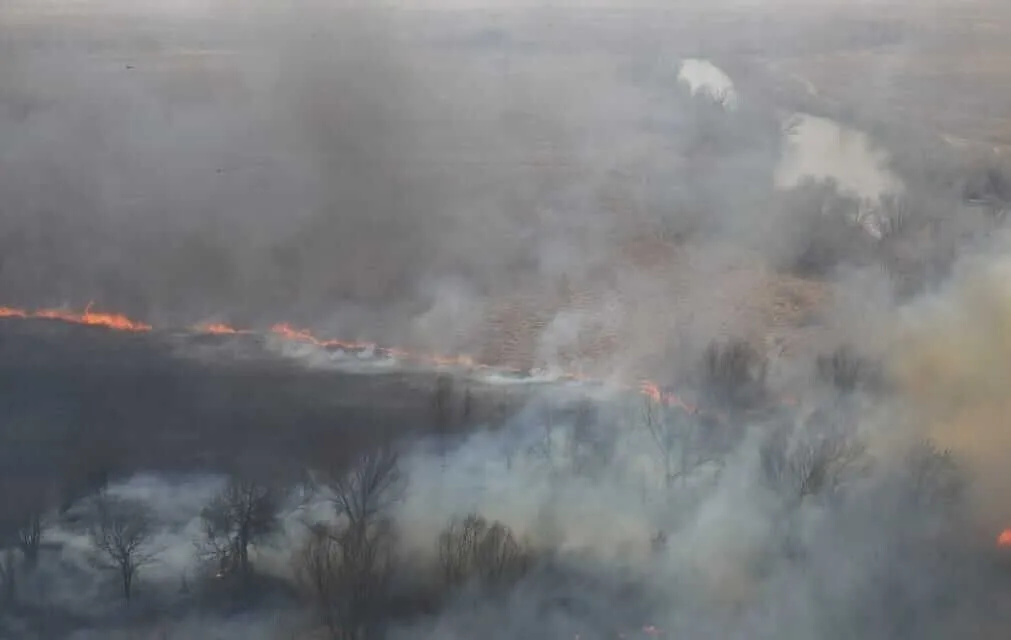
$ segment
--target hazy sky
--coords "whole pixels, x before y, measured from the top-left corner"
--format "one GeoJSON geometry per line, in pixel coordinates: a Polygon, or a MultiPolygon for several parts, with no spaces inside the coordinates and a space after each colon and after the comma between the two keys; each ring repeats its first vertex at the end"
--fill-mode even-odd
{"type": "MultiPolygon", "coordinates": [[[[609,8],[614,9],[643,8],[749,8],[883,5],[912,8],[929,4],[947,6],[978,4],[983,0],[721,0],[377,0],[368,4],[407,9],[492,9],[497,10],[542,7],[569,9],[609,8]]],[[[237,0],[6,0],[5,5],[20,12],[72,11],[77,12],[117,11],[198,14],[215,7],[231,7],[240,11],[254,3],[237,0]]],[[[349,0],[323,3],[315,0],[311,4],[324,4],[331,7],[340,4],[351,6],[359,3],[349,0]]]]}

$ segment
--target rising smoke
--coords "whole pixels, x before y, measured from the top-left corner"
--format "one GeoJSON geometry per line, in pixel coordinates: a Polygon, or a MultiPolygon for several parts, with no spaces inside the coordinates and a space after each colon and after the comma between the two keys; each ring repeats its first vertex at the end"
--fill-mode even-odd
{"type": "MultiPolygon", "coordinates": [[[[305,374],[241,372],[235,385],[134,347],[110,347],[125,361],[137,350],[158,375],[132,364],[124,381],[95,375],[75,391],[52,391],[85,417],[56,416],[98,441],[99,422],[144,423],[155,429],[220,450],[262,448],[278,459],[330,449],[346,465],[360,444],[396,435],[406,486],[389,513],[397,560],[380,634],[397,639],[486,637],[911,638],[1001,634],[1006,627],[1007,576],[993,538],[1011,523],[1007,401],[1009,309],[1000,229],[1008,200],[998,171],[967,176],[957,151],[856,88],[849,109],[810,82],[753,62],[755,50],[789,58],[816,46],[894,48],[893,68],[873,70],[868,86],[884,90],[926,43],[897,21],[823,23],[846,12],[825,1],[770,25],[784,8],[638,7],[642,13],[538,6],[461,11],[348,2],[218,2],[7,4],[0,69],[0,306],[109,308],[161,327],[217,322],[262,329],[282,320],[329,335],[442,353],[468,353],[494,365],[572,369],[614,384],[530,387],[516,406],[484,400],[521,383],[486,375],[475,395],[420,401],[415,380],[378,390],[305,374]],[[505,525],[532,562],[508,584],[434,587],[446,525],[471,514],[505,525]],[[745,402],[709,387],[723,380],[713,344],[757,356],[745,382],[759,390],[745,402]],[[640,375],[673,387],[691,401],[659,403],[633,390],[640,375]],[[109,403],[78,399],[110,389],[119,390],[109,403]],[[189,429],[220,420],[223,436],[189,429]]],[[[88,533],[73,521],[80,495],[46,521],[60,558],[45,562],[22,594],[64,613],[51,636],[106,637],[148,627],[183,637],[273,637],[310,625],[292,562],[312,521],[332,517],[332,493],[284,494],[280,531],[254,550],[254,565],[283,585],[243,612],[194,604],[189,590],[202,568],[191,549],[205,528],[204,505],[227,485],[218,458],[187,451],[184,477],[133,473],[160,455],[138,437],[116,445],[135,454],[105,494],[152,504],[161,526],[150,543],[160,559],[145,570],[139,605],[125,615],[94,569],[88,533]]],[[[330,359],[305,341],[284,347],[306,365],[330,359]]],[[[91,353],[57,349],[68,371],[88,370],[91,353]]],[[[13,420],[32,415],[30,396],[11,402],[13,420]]],[[[41,362],[5,345],[34,376],[41,362]]],[[[912,24],[931,25],[932,8],[907,16],[912,24]]],[[[18,427],[19,452],[31,429],[18,427]]]]}
{"type": "MultiPolygon", "coordinates": [[[[4,235],[6,242],[0,288],[6,305],[82,307],[90,301],[164,325],[221,319],[251,326],[282,320],[329,330],[342,337],[473,352],[488,342],[486,326],[529,298],[547,322],[568,303],[590,316],[604,312],[614,292],[631,295],[621,308],[658,306],[667,315],[677,312],[658,298],[709,296],[694,284],[728,268],[725,255],[736,252],[740,270],[761,269],[762,255],[741,258],[739,246],[771,207],[771,172],[780,149],[780,122],[759,103],[726,115],[679,89],[677,52],[665,52],[653,31],[625,55],[611,55],[607,49],[622,46],[632,25],[559,22],[565,12],[540,25],[537,13],[507,16],[505,40],[420,13],[386,13],[352,4],[300,3],[284,9],[202,2],[203,20],[182,9],[146,23],[123,16],[123,6],[45,16],[26,8],[8,10],[21,21],[4,58],[4,235]],[[671,264],[670,238],[697,231],[732,243],[671,264]],[[597,36],[604,38],[603,52],[585,56],[579,51],[597,36]],[[667,274],[682,272],[673,291],[667,274]],[[456,313],[464,299],[471,312],[456,313]]],[[[620,341],[639,356],[656,348],[634,336],[667,332],[644,314],[622,313],[620,341]]],[[[716,307],[681,331],[708,333],[714,316],[743,326],[754,321],[725,301],[704,302],[716,307]]],[[[507,330],[530,334],[522,320],[507,319],[507,330]]],[[[531,344],[526,350],[554,353],[558,346],[531,344]]]]}

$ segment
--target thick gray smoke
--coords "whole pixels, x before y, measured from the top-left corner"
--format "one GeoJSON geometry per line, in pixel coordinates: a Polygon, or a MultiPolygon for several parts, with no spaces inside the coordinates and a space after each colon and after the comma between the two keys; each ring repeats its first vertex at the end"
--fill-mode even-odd
{"type": "Polygon", "coordinates": [[[170,321],[200,319],[216,312],[250,322],[261,314],[333,311],[341,300],[366,305],[412,293],[426,263],[417,257],[436,255],[429,231],[437,233],[431,202],[407,174],[417,150],[407,117],[414,92],[408,85],[392,24],[372,25],[368,16],[353,10],[299,8],[275,12],[251,6],[235,20],[236,6],[221,6],[203,21],[184,11],[148,21],[113,5],[105,10],[40,14],[28,9],[7,43],[12,55],[4,55],[4,238],[4,297],[14,304],[99,304],[170,321]]]}
{"type": "MultiPolygon", "coordinates": [[[[993,538],[1008,521],[1005,425],[1009,311],[1002,237],[1011,189],[999,152],[968,150],[949,115],[909,116],[894,102],[932,97],[911,75],[922,55],[984,36],[974,28],[939,36],[953,13],[934,2],[902,14],[833,3],[641,2],[574,9],[563,3],[448,3],[198,0],[37,4],[15,0],[0,9],[0,306],[81,308],[90,302],[165,327],[217,321],[261,328],[282,320],[328,335],[437,352],[466,352],[487,363],[582,371],[613,384],[539,386],[501,373],[438,378],[391,367],[366,380],[354,372],[276,367],[273,359],[220,362],[249,344],[206,341],[203,361],[175,359],[198,339],[144,335],[128,345],[115,335],[4,333],[8,451],[0,473],[62,465],[80,484],[44,515],[46,541],[54,547],[20,583],[15,623],[47,618],[52,637],[112,637],[140,630],[186,637],[278,637],[319,624],[296,565],[313,521],[351,521],[306,469],[319,463],[341,468],[387,435],[397,441],[404,486],[379,529],[396,542],[382,622],[367,631],[388,638],[948,638],[1007,631],[1008,576],[993,538]],[[220,473],[244,453],[277,464],[279,527],[250,546],[265,598],[237,612],[190,591],[206,564],[192,547],[209,533],[205,507],[230,483],[220,473]],[[148,504],[157,522],[136,600],[126,608],[94,565],[94,533],[81,527],[91,486],[107,486],[104,497],[148,504]],[[444,547],[448,523],[476,514],[506,527],[530,562],[511,582],[449,584],[444,547]],[[52,455],[20,456],[47,437],[27,419],[43,413],[66,441],[52,455]],[[642,375],[680,394],[666,405],[635,391],[642,375]],[[886,51],[888,64],[832,77],[868,51],[886,51]],[[813,52],[843,53],[817,78],[813,52]],[[145,467],[201,469],[200,475],[161,476],[145,467]]],[[[330,355],[307,343],[294,343],[294,361],[330,363],[330,355]]],[[[2,497],[28,495],[16,473],[2,497]]],[[[0,585],[7,587],[13,560],[0,555],[0,585]]]]}
{"type": "MultiPolygon", "coordinates": [[[[586,266],[608,235],[623,222],[616,212],[604,219],[600,198],[608,173],[642,152],[625,134],[645,112],[641,90],[621,86],[613,61],[569,56],[545,66],[520,44],[499,48],[455,42],[457,27],[423,15],[388,13],[363,5],[300,2],[283,8],[201,2],[202,13],[169,11],[147,20],[121,5],[47,12],[24,5],[9,10],[12,24],[3,61],[4,193],[2,296],[7,304],[81,306],[91,301],[163,322],[191,322],[215,315],[247,324],[285,319],[390,341],[409,338],[412,318],[439,313],[461,295],[476,303],[486,296],[512,292],[586,266]]],[[[454,347],[452,337],[434,335],[454,347]]]]}
{"type": "Polygon", "coordinates": [[[760,91],[725,110],[683,81],[680,60],[726,29],[694,11],[617,15],[543,9],[496,14],[382,10],[359,3],[262,4],[211,2],[155,10],[115,3],[47,11],[19,2],[6,10],[11,25],[0,70],[3,80],[3,258],[0,293],[5,305],[82,307],[89,302],[171,325],[214,320],[260,325],[283,319],[345,337],[474,353],[488,360],[542,365],[578,361],[601,335],[620,346],[606,354],[613,365],[640,363],[662,343],[693,343],[770,322],[768,313],[740,295],[728,300],[699,284],[726,275],[744,289],[767,289],[762,270],[801,251],[806,239],[784,239],[774,187],[784,125],[760,91]],[[495,347],[503,333],[520,334],[520,348],[495,347]],[[674,248],[689,235],[699,241],[681,253],[674,248]]]}

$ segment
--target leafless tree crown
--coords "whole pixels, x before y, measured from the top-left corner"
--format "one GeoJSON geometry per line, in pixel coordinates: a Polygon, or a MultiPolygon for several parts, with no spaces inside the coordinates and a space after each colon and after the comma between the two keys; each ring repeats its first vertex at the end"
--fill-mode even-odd
{"type": "Polygon", "coordinates": [[[373,636],[380,622],[393,570],[395,539],[390,509],[400,497],[402,479],[398,453],[389,446],[361,454],[348,473],[334,471],[326,474],[324,482],[331,496],[337,522],[320,522],[310,525],[307,540],[295,558],[298,582],[307,594],[320,620],[333,638],[345,640],[373,636]]]}
{"type": "Polygon", "coordinates": [[[255,480],[232,478],[223,490],[213,498],[201,513],[204,530],[204,554],[217,562],[217,576],[221,577],[235,571],[246,577],[250,572],[249,546],[267,539],[276,532],[279,526],[278,514],[280,509],[281,497],[275,488],[255,480]]]}
{"type": "Polygon", "coordinates": [[[101,566],[119,572],[124,600],[131,601],[135,578],[140,568],[154,561],[157,553],[150,545],[155,532],[153,513],[145,504],[136,501],[112,497],[103,494],[94,500],[89,529],[89,537],[98,554],[96,559],[101,566]]]}
{"type": "Polygon", "coordinates": [[[733,340],[726,343],[713,342],[707,348],[703,356],[701,371],[701,382],[703,390],[717,403],[732,406],[749,405],[764,396],[767,367],[767,359],[745,340],[733,340]]]}
{"type": "Polygon", "coordinates": [[[350,472],[345,474],[337,472],[329,474],[327,480],[338,516],[346,518],[351,528],[366,526],[373,522],[401,497],[403,477],[399,467],[399,453],[393,447],[382,447],[376,450],[359,455],[350,472]]]}
{"type": "Polygon", "coordinates": [[[798,502],[810,496],[827,495],[837,490],[849,474],[859,469],[859,465],[866,460],[866,447],[849,426],[829,420],[822,421],[815,417],[794,431],[784,428],[777,430],[764,444],[761,450],[762,469],[767,480],[787,501],[798,502]]]}
{"type": "Polygon", "coordinates": [[[519,578],[529,568],[531,557],[530,549],[518,540],[509,527],[497,521],[490,523],[483,517],[477,514],[471,514],[461,519],[454,519],[440,535],[438,543],[438,555],[444,581],[448,586],[459,586],[473,580],[483,585],[493,585],[507,583],[519,578]]]}

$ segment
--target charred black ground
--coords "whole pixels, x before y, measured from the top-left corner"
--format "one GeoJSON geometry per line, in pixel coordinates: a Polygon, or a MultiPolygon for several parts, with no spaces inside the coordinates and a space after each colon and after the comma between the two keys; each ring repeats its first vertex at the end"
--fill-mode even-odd
{"type": "Polygon", "coordinates": [[[88,455],[107,457],[105,472],[117,477],[145,470],[173,472],[188,470],[221,471],[245,457],[268,459],[293,478],[315,454],[353,458],[357,450],[398,439],[422,438],[443,429],[467,429],[477,424],[503,421],[542,389],[497,387],[457,372],[374,366],[365,371],[343,371],[334,367],[311,367],[266,347],[270,337],[197,335],[163,332],[137,334],[113,332],[101,327],[80,327],[57,321],[7,320],[0,327],[0,379],[4,389],[2,410],[11,423],[32,424],[28,448],[5,447],[5,454],[24,461],[26,456],[55,454],[50,465],[27,464],[57,475],[74,466],[88,467],[88,455]],[[439,385],[450,385],[451,404],[437,410],[432,405],[439,385]]]}
{"type": "Polygon", "coordinates": [[[1011,545],[1011,399],[1011,328],[1007,60],[1011,12],[1000,2],[628,2],[560,3],[428,0],[405,2],[88,1],[0,2],[0,536],[0,636],[15,638],[219,638],[369,640],[674,638],[784,640],[1006,637],[1011,624],[1007,555],[1011,545]],[[137,333],[86,326],[85,308],[144,322],[137,333]],[[389,349],[330,347],[275,323],[389,349]],[[217,325],[268,328],[263,335],[158,329],[217,325]],[[399,357],[395,346],[415,354],[469,354],[492,369],[437,358],[399,357]],[[536,370],[584,372],[597,383],[536,370]]]}

